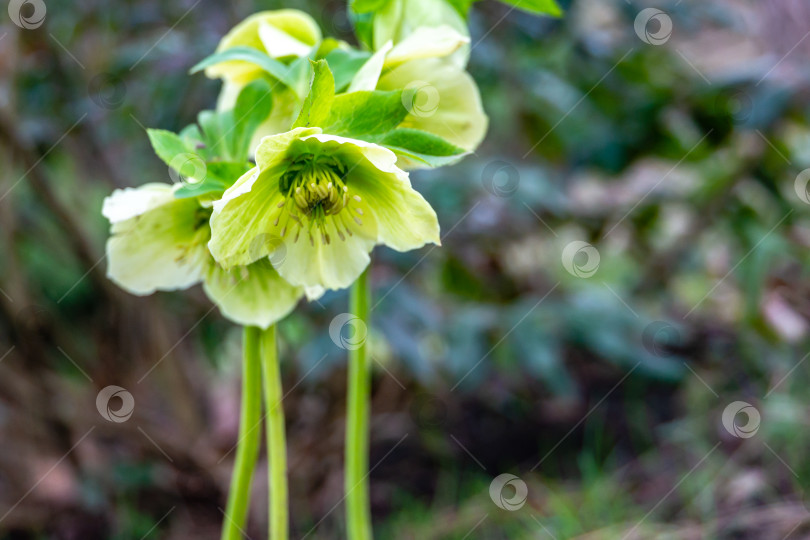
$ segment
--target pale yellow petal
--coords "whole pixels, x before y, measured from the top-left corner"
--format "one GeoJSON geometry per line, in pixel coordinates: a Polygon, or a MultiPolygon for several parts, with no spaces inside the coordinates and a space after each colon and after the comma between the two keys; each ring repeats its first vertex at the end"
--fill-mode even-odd
{"type": "Polygon", "coordinates": [[[212,265],[204,281],[204,289],[209,298],[217,305],[224,316],[237,324],[266,328],[282,319],[294,309],[303,293],[302,289],[291,285],[280,276],[266,258],[245,267],[237,267],[228,272],[217,265],[212,265]]]}
{"type": "MultiPolygon", "coordinates": [[[[127,219],[112,223],[112,234],[107,243],[108,277],[117,284],[133,294],[146,295],[159,290],[174,290],[186,288],[199,282],[211,260],[206,245],[209,238],[208,216],[210,210],[203,209],[195,199],[174,199],[127,219]]],[[[130,195],[133,199],[140,196],[139,190],[131,190],[130,195]]]]}
{"type": "Polygon", "coordinates": [[[478,88],[474,80],[462,69],[449,62],[434,58],[409,61],[384,74],[376,87],[381,90],[409,89],[412,109],[401,126],[423,130],[443,138],[459,147],[469,151],[475,150],[484,138],[488,124],[488,118],[484,112],[478,88]]]}

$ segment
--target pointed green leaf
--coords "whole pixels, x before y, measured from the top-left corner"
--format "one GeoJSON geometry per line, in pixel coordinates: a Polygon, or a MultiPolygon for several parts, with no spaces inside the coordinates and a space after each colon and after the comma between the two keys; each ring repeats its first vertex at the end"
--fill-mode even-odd
{"type": "Polygon", "coordinates": [[[408,128],[399,128],[374,138],[373,141],[392,150],[397,154],[424,164],[430,167],[436,167],[446,165],[457,161],[468,152],[438,136],[424,131],[408,128]]]}
{"type": "Polygon", "coordinates": [[[395,129],[407,116],[408,111],[402,101],[402,89],[392,91],[360,91],[336,96],[332,104],[330,115],[324,130],[327,133],[355,138],[361,138],[366,135],[379,135],[395,129]]]}
{"type": "Polygon", "coordinates": [[[334,96],[335,88],[334,79],[326,60],[321,59],[316,62],[311,62],[312,68],[312,74],[309,92],[305,99],[299,115],[292,128],[303,127],[315,127],[324,125],[328,120],[334,96]]]}
{"type": "Polygon", "coordinates": [[[191,153],[189,149],[181,137],[174,133],[166,130],[156,129],[147,129],[147,133],[153,148],[158,157],[168,165],[174,167],[173,160],[176,164],[176,156],[184,154],[191,153]]]}
{"type": "Polygon", "coordinates": [[[210,161],[205,164],[206,168],[204,177],[199,183],[191,184],[185,184],[174,192],[175,198],[187,198],[224,192],[228,188],[240,177],[252,167],[252,164],[244,162],[210,161]]]}
{"type": "Polygon", "coordinates": [[[512,5],[519,9],[526,11],[530,13],[554,16],[555,17],[560,17],[563,13],[555,0],[500,0],[504,3],[512,5]]]}
{"type": "Polygon", "coordinates": [[[233,120],[231,115],[225,115],[209,110],[203,110],[198,115],[198,122],[203,134],[203,140],[207,148],[212,155],[222,157],[230,157],[230,150],[227,145],[226,136],[233,126],[233,120]]]}
{"type": "Polygon", "coordinates": [[[333,74],[335,83],[335,92],[341,92],[346,89],[357,72],[371,56],[370,52],[353,49],[347,49],[335,48],[325,55],[324,59],[326,60],[333,74]]]}
{"type": "Polygon", "coordinates": [[[288,66],[274,59],[265,53],[257,49],[245,46],[238,46],[210,55],[191,68],[190,73],[195,73],[204,69],[212,65],[227,61],[243,61],[252,63],[259,67],[284,84],[295,90],[296,81],[292,75],[288,66]]]}

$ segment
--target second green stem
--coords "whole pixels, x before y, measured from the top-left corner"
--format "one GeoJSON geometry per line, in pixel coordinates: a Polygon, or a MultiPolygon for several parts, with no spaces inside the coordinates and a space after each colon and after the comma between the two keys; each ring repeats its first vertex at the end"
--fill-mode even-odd
{"type": "Polygon", "coordinates": [[[261,330],[255,327],[245,327],[243,342],[242,389],[238,445],[223,526],[221,540],[242,540],[241,530],[246,526],[252,479],[259,451],[261,414],[261,373],[259,339],[261,330]]]}
{"type": "MultiPolygon", "coordinates": [[[[347,412],[344,485],[346,496],[346,517],[347,535],[350,540],[371,540],[372,534],[368,477],[369,447],[369,429],[371,376],[366,336],[362,336],[358,344],[349,349],[347,412]]],[[[362,321],[362,325],[356,325],[355,329],[369,326],[370,299],[368,268],[358,279],[352,287],[349,312],[362,321]]]]}
{"type": "Polygon", "coordinates": [[[276,340],[276,327],[272,326],[262,334],[261,350],[265,405],[266,409],[266,436],[268,457],[269,503],[269,540],[288,540],[288,495],[285,428],[285,420],[282,402],[283,397],[282,392],[281,377],[276,340]]]}

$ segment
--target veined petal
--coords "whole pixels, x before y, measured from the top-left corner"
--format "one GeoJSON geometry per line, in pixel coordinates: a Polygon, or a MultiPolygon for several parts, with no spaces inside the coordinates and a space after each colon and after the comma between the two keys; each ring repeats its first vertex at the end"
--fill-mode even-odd
{"type": "Polygon", "coordinates": [[[384,74],[376,87],[381,90],[392,90],[417,85],[413,100],[419,99],[419,92],[427,92],[429,108],[423,110],[416,105],[400,126],[419,129],[439,136],[461,148],[472,152],[480,143],[486,134],[488,119],[483,109],[479,92],[475,81],[462,69],[449,62],[435,58],[426,58],[406,62],[384,74]]]}
{"type": "Polygon", "coordinates": [[[265,21],[261,21],[258,28],[259,37],[263,45],[269,56],[276,58],[288,56],[306,56],[314,45],[303,42],[288,33],[265,21]]]}
{"type": "Polygon", "coordinates": [[[419,248],[428,243],[441,245],[439,233],[440,229],[436,213],[422,195],[412,188],[409,181],[398,175],[390,175],[383,181],[375,174],[358,169],[352,180],[360,197],[366,201],[375,218],[377,226],[377,243],[384,244],[395,250],[403,252],[419,248]]]}
{"type": "Polygon", "coordinates": [[[385,58],[385,67],[390,68],[410,60],[426,58],[442,58],[452,54],[471,41],[469,36],[462,34],[448,25],[444,24],[436,27],[421,26],[417,28],[402,41],[392,48],[385,58]]]}
{"type": "MultiPolygon", "coordinates": [[[[268,44],[272,46],[267,49],[260,33],[260,28],[263,24],[268,25],[287,35],[291,39],[311,47],[321,40],[322,36],[320,29],[314,19],[302,11],[291,9],[259,12],[247,18],[236,26],[222,38],[216,50],[218,52],[238,46],[246,46],[266,52],[273,57],[274,50],[281,57],[291,55],[289,41],[282,43],[270,40],[268,35],[268,44]]],[[[210,78],[224,78],[246,83],[263,73],[261,69],[253,64],[243,61],[226,61],[206,68],[205,73],[210,78]]]]}
{"type": "Polygon", "coordinates": [[[364,226],[374,217],[374,228],[361,231],[367,236],[376,232],[376,243],[384,244],[398,251],[406,251],[418,248],[428,243],[440,244],[438,220],[434,210],[420,194],[412,188],[408,175],[396,166],[396,155],[389,150],[373,143],[326,134],[316,134],[304,137],[301,141],[316,140],[322,144],[338,144],[341,148],[332,152],[349,164],[350,171],[347,176],[347,182],[361,199],[347,210],[360,219],[364,226]]]}
{"type": "Polygon", "coordinates": [[[350,286],[370,263],[369,253],[375,244],[375,224],[369,219],[363,219],[363,226],[353,223],[347,226],[352,232],[351,236],[344,233],[344,240],[338,240],[338,230],[333,222],[326,225],[326,231],[334,240],[328,243],[321,238],[311,240],[303,235],[297,241],[287,240],[284,244],[285,252],[283,258],[277,254],[270,258],[280,275],[290,283],[307,287],[313,292],[312,286],[329,289],[341,289],[350,286]]]}
{"type": "Polygon", "coordinates": [[[208,297],[217,305],[224,316],[238,324],[256,326],[265,329],[283,318],[293,310],[303,294],[303,290],[290,284],[280,277],[269,261],[265,258],[248,266],[234,268],[230,272],[213,263],[205,278],[203,286],[208,297]]]}
{"type": "Polygon", "coordinates": [[[174,290],[186,288],[199,282],[211,259],[206,246],[210,234],[207,215],[211,212],[201,207],[196,199],[166,199],[172,192],[171,186],[160,187],[150,184],[140,188],[118,191],[105,201],[105,213],[112,221],[112,234],[107,243],[108,277],[122,288],[136,295],[147,295],[159,290],[174,290]],[[143,201],[146,197],[144,191],[154,196],[146,205],[143,201]],[[127,211],[121,210],[127,207],[126,200],[132,201],[127,211]]]}

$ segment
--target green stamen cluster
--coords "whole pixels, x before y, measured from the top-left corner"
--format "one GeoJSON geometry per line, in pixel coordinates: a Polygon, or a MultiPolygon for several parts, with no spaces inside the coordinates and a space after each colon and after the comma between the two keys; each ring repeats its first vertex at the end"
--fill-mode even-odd
{"type": "Polygon", "coordinates": [[[282,239],[286,234],[289,226],[298,227],[294,241],[298,240],[301,231],[305,226],[312,245],[318,236],[326,244],[331,244],[331,236],[329,230],[330,224],[341,240],[345,241],[346,235],[353,236],[345,217],[351,217],[358,225],[362,226],[362,209],[351,205],[352,200],[358,203],[363,199],[357,195],[350,196],[346,178],[347,172],[345,165],[333,156],[314,157],[311,153],[298,158],[283,174],[280,183],[280,190],[284,197],[277,207],[283,210],[273,223],[276,227],[283,220],[281,235],[282,239]],[[313,236],[313,227],[319,234],[313,236]]]}

